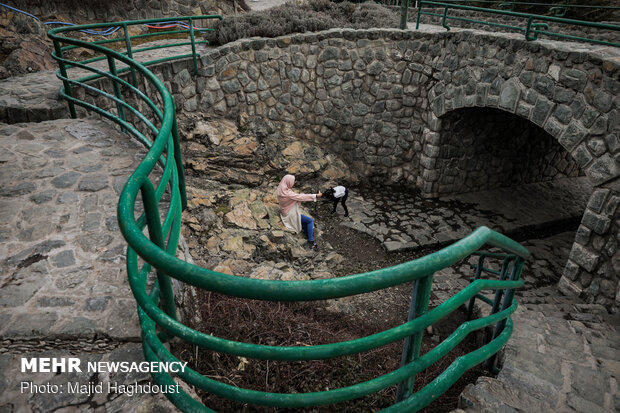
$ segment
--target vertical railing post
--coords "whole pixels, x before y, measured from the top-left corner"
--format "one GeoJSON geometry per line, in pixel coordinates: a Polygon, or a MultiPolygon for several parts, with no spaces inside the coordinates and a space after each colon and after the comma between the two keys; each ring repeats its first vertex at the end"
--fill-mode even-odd
{"type": "MultiPolygon", "coordinates": [[[[524,265],[524,261],[522,258],[518,257],[513,264],[510,279],[510,281],[516,281],[520,279],[522,269],[524,265]]],[[[500,311],[503,311],[512,305],[515,292],[514,288],[510,289],[505,289],[504,296],[500,311]]],[[[493,341],[503,330],[506,323],[506,319],[501,319],[495,326],[493,334],[490,341],[493,341]]],[[[495,363],[498,354],[495,354],[486,360],[486,367],[489,371],[496,372],[495,363]]]]}
{"type": "MultiPolygon", "coordinates": [[[[166,251],[159,212],[158,203],[153,185],[147,176],[144,180],[141,186],[141,191],[149,235],[150,240],[162,250],[166,251]]],[[[157,268],[157,275],[164,311],[171,317],[176,320],[177,318],[172,285],[169,277],[161,270],[157,268]]]]}
{"type": "MultiPolygon", "coordinates": [[[[485,256],[484,255],[480,255],[478,261],[478,265],[477,263],[474,279],[474,281],[479,279],[481,275],[483,269],[485,256]]],[[[473,296],[470,300],[468,305],[466,319],[467,321],[471,320],[471,319],[473,312],[476,296],[473,296]]]]}
{"type": "MultiPolygon", "coordinates": [[[[505,259],[504,260],[500,271],[499,280],[503,282],[506,278],[508,273],[508,269],[510,268],[510,263],[514,261],[514,257],[510,257],[505,259]]],[[[498,289],[495,294],[493,305],[492,304],[491,314],[495,314],[498,311],[500,304],[504,291],[500,289],[498,289]]],[[[513,265],[513,274],[514,272],[514,263],[513,265]]]]}
{"type": "Polygon", "coordinates": [[[422,11],[422,1],[419,1],[418,4],[418,9],[416,21],[416,30],[420,29],[419,28],[422,11]]]}
{"type": "MultiPolygon", "coordinates": [[[[69,97],[73,97],[70,83],[66,80],[68,77],[65,64],[63,60],[57,60],[59,65],[59,69],[61,76],[66,79],[62,79],[63,83],[65,92],[69,97]]],[[[63,59],[62,47],[60,46],[60,42],[54,39],[54,47],[57,58],[63,59]]],[[[74,103],[70,100],[67,100],[71,117],[75,119],[77,116],[74,103]]]]}
{"type": "MultiPolygon", "coordinates": [[[[109,54],[107,57],[110,73],[115,76],[117,76],[117,71],[115,62],[114,58],[109,54]]],[[[118,99],[122,100],[122,96],[120,86],[117,81],[112,79],[113,86],[115,95],[118,99]]],[[[124,121],[126,120],[123,106],[118,102],[116,102],[116,103],[119,118],[124,121]]],[[[125,128],[122,129],[125,131],[125,128]]]]}
{"type": "Polygon", "coordinates": [[[402,0],[401,3],[401,12],[400,29],[403,30],[407,28],[407,21],[408,15],[409,1],[411,0],[402,0]]]}
{"type": "MultiPolygon", "coordinates": [[[[408,322],[423,315],[427,312],[429,303],[432,284],[433,274],[423,278],[415,280],[414,283],[408,317],[408,322]]],[[[401,360],[401,367],[419,358],[424,330],[405,338],[403,348],[403,352],[401,360]]],[[[407,379],[398,384],[396,399],[396,403],[406,399],[412,394],[414,386],[415,374],[407,379]]]]}
{"type": "Polygon", "coordinates": [[[190,16],[189,21],[189,27],[191,43],[193,61],[194,69],[194,74],[197,75],[198,69],[197,60],[196,49],[194,31],[193,20],[190,16]]]}
{"type": "Polygon", "coordinates": [[[448,30],[448,31],[451,29],[449,25],[446,23],[449,7],[447,4],[444,9],[444,11],[442,19],[442,26],[448,30]]]}
{"type": "Polygon", "coordinates": [[[531,38],[530,33],[533,20],[533,16],[530,15],[528,18],[525,32],[525,36],[526,40],[530,41],[532,40],[536,40],[535,38],[531,38]]]}
{"type": "Polygon", "coordinates": [[[179,184],[179,188],[181,197],[181,201],[182,209],[185,210],[187,206],[187,197],[185,180],[184,175],[184,170],[180,145],[176,114],[173,120],[172,132],[174,149],[174,156],[176,165],[179,184]]]}
{"type": "MultiPolygon", "coordinates": [[[[131,39],[128,30],[128,25],[124,22],[122,25],[124,32],[125,43],[127,51],[127,56],[131,59],[133,59],[133,55],[131,45],[131,39]]],[[[137,87],[137,80],[136,76],[135,69],[132,65],[130,68],[131,72],[132,84],[133,86],[137,87]]]]}

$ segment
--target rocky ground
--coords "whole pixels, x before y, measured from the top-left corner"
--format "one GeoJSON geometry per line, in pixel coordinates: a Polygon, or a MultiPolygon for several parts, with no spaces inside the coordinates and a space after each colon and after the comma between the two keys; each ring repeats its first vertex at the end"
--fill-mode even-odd
{"type": "MultiPolygon", "coordinates": [[[[185,216],[184,233],[193,256],[200,265],[221,272],[265,279],[294,280],[332,278],[342,259],[322,237],[321,226],[317,228],[316,237],[320,242],[320,252],[308,250],[302,236],[286,231],[281,222],[275,189],[285,170],[297,176],[296,191],[315,193],[329,182],[356,182],[358,178],[347,172],[345,164],[332,155],[327,154],[319,148],[283,135],[271,123],[256,119],[243,118],[239,127],[227,120],[184,119],[181,124],[186,133],[185,155],[189,203],[185,216]]],[[[303,206],[313,215],[314,203],[308,203],[303,206]]]]}
{"type": "Polygon", "coordinates": [[[12,12],[0,6],[0,79],[45,70],[50,70],[56,67],[51,55],[53,48],[51,43],[46,36],[47,29],[42,23],[32,18],[19,13],[12,12]]]}

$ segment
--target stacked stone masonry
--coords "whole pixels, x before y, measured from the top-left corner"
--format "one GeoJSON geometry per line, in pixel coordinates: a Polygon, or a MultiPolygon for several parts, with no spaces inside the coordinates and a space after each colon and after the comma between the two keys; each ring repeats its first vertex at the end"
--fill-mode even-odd
{"type": "Polygon", "coordinates": [[[596,189],[591,197],[579,228],[561,281],[559,286],[560,290],[568,294],[585,292],[589,302],[608,306],[614,302],[617,310],[620,294],[620,285],[617,280],[620,270],[620,188],[617,184],[613,187],[596,189]]]}

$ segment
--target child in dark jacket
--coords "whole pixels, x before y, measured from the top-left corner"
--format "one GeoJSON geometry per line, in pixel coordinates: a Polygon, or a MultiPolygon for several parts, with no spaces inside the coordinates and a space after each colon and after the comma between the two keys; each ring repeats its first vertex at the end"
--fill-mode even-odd
{"type": "Polygon", "coordinates": [[[346,201],[348,197],[349,191],[347,187],[341,186],[336,186],[324,191],[323,196],[327,199],[333,201],[333,207],[332,214],[336,212],[336,209],[339,202],[341,203],[345,212],[345,217],[348,217],[348,210],[346,205],[346,201]]]}

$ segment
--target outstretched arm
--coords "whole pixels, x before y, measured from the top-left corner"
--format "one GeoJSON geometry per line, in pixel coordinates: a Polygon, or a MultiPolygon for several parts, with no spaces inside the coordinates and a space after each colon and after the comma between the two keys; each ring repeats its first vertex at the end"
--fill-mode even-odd
{"type": "Polygon", "coordinates": [[[310,201],[315,201],[317,197],[321,197],[323,195],[319,192],[318,194],[299,194],[295,193],[288,195],[289,198],[295,201],[303,202],[310,201]]]}

